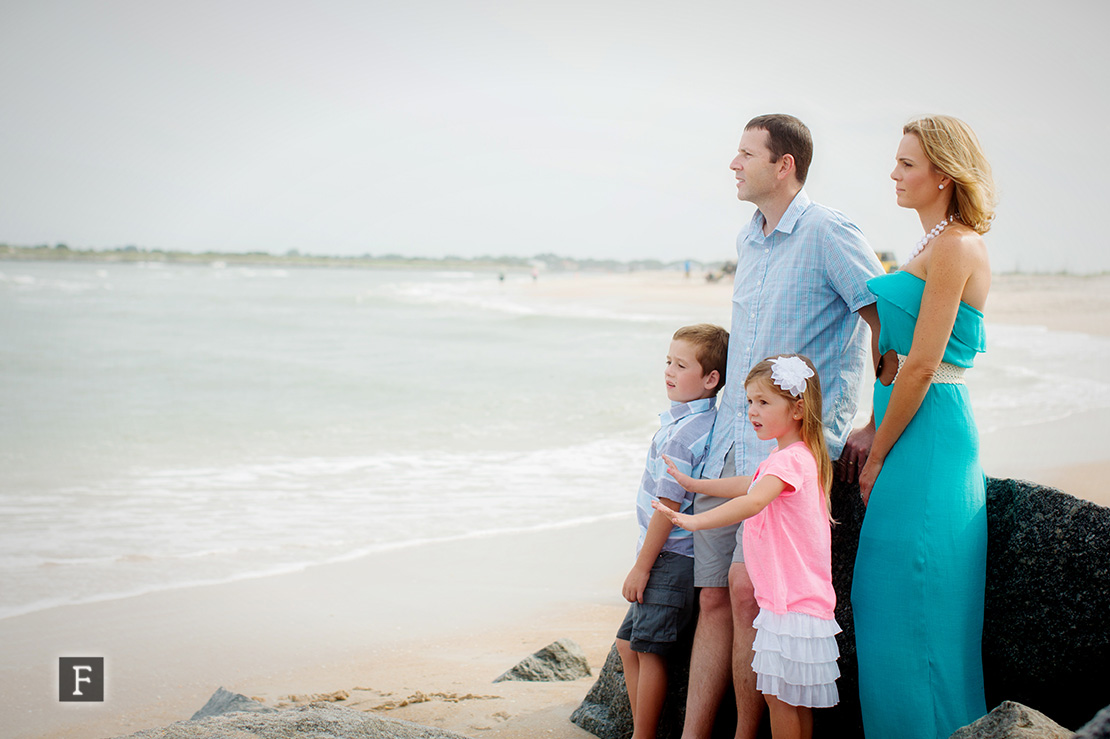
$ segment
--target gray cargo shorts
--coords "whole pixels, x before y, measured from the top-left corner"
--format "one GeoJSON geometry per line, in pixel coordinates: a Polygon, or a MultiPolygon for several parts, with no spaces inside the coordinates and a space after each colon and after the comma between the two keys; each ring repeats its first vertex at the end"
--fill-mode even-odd
{"type": "MultiPolygon", "coordinates": [[[[741,544],[743,523],[732,525],[693,532],[695,558],[694,575],[694,583],[696,587],[728,587],[728,575],[731,565],[735,562],[743,562],[743,550],[741,544]]],[[[697,514],[715,508],[730,499],[695,494],[693,505],[693,513],[697,514]]],[[[720,478],[736,476],[734,449],[730,449],[726,456],[720,478]]]]}

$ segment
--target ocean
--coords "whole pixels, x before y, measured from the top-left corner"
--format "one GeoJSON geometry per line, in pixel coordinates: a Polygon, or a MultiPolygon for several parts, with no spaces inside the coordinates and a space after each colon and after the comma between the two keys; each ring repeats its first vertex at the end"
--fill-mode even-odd
{"type": "MultiPolygon", "coordinates": [[[[728,325],[728,302],[709,312],[695,305],[627,299],[589,289],[589,278],[543,274],[539,281],[582,279],[581,290],[542,291],[529,275],[455,271],[250,267],[214,264],[0,262],[0,618],[62,605],[274,574],[430,542],[574,525],[630,515],[646,448],[667,403],[661,377],[669,336],[678,325],[707,320],[728,325]]],[[[968,380],[982,434],[1110,405],[1110,340],[1031,327],[988,325],[989,350],[968,380]],[[1060,392],[1060,376],[1067,376],[1081,392],[1060,392]]]]}

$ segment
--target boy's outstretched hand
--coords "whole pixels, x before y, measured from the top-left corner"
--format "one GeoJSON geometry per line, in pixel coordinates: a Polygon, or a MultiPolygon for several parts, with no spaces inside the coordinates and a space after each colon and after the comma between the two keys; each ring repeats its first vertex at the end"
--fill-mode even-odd
{"type": "Polygon", "coordinates": [[[657,500],[652,500],[652,507],[657,511],[661,512],[670,520],[672,524],[689,531],[693,531],[698,530],[695,517],[687,514],[679,513],[662,504],[657,500]]]}
{"type": "Polygon", "coordinates": [[[684,489],[689,491],[694,481],[691,477],[679,471],[673,461],[666,455],[661,455],[667,466],[667,471],[684,489]]]}

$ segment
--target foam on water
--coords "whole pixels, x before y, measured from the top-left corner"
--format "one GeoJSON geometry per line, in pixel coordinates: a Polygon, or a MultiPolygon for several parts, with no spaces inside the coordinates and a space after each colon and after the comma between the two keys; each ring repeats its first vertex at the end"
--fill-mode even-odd
{"type": "Polygon", "coordinates": [[[665,321],[672,317],[663,312],[653,313],[627,311],[606,305],[596,297],[588,302],[567,302],[558,300],[537,298],[522,300],[524,296],[519,290],[505,290],[502,286],[485,283],[455,283],[400,282],[382,286],[381,294],[405,303],[443,306],[496,312],[519,316],[545,316],[559,318],[603,321],[648,323],[665,321]]]}
{"type": "Polygon", "coordinates": [[[299,570],[309,565],[346,560],[396,548],[498,533],[535,530],[630,514],[628,480],[635,480],[644,450],[639,439],[626,438],[526,453],[442,454],[431,460],[415,455],[279,460],[230,467],[141,471],[94,486],[63,490],[50,497],[2,510],[6,520],[22,522],[6,535],[0,562],[0,581],[5,598],[0,618],[65,603],[89,602],[167,588],[220,582],[299,570]],[[601,469],[578,465],[575,460],[602,460],[611,466],[601,469]]]}
{"type": "MultiPolygon", "coordinates": [[[[0,520],[0,617],[166,589],[269,575],[423,543],[564,525],[628,513],[652,418],[632,410],[635,387],[611,393],[610,422],[565,430],[568,421],[590,416],[596,377],[571,377],[555,385],[567,395],[536,393],[532,373],[549,372],[561,330],[490,318],[478,300],[468,312],[405,305],[386,287],[397,275],[350,272],[127,267],[96,273],[74,265],[27,265],[32,273],[5,278],[0,315],[19,318],[0,324],[6,336],[0,403],[15,410],[0,427],[0,520]],[[122,294],[106,298],[63,286],[115,279],[122,294]],[[198,295],[214,300],[220,311],[193,304],[198,295]],[[476,357],[479,367],[449,359],[449,355],[476,357]],[[354,298],[377,295],[366,309],[354,298]],[[289,351],[307,342],[316,353],[289,351]],[[392,354],[416,358],[399,366],[392,354]],[[103,336],[81,346],[80,335],[103,336]],[[75,351],[88,362],[67,362],[75,351]],[[21,427],[11,421],[26,412],[21,427]]],[[[475,285],[475,276],[432,276],[423,293],[442,283],[475,285]]],[[[429,276],[400,275],[416,285],[429,276]]]]}
{"type": "Polygon", "coordinates": [[[1045,327],[998,324],[987,324],[988,349],[967,376],[980,433],[987,434],[1002,429],[1038,424],[1066,418],[1077,413],[1110,408],[1110,339],[1072,332],[1049,331],[1045,327]]]}

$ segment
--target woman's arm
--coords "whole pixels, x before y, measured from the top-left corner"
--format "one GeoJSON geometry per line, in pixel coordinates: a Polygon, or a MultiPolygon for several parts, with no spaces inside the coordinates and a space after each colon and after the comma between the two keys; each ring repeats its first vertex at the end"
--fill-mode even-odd
{"type": "Polygon", "coordinates": [[[720,497],[735,498],[746,494],[751,484],[752,476],[739,476],[715,479],[704,479],[694,478],[679,471],[671,459],[666,454],[662,456],[667,465],[667,472],[687,491],[714,497],[720,497]]]}
{"type": "Polygon", "coordinates": [[[664,506],[657,500],[652,503],[655,510],[666,516],[673,524],[690,531],[714,528],[738,523],[759,513],[786,488],[786,483],[777,476],[769,474],[762,477],[751,488],[746,495],[728,501],[715,508],[703,513],[691,515],[678,513],[664,506]]]}
{"type": "Polygon", "coordinates": [[[953,328],[965,287],[975,271],[985,268],[982,240],[976,233],[944,233],[935,240],[926,265],[926,281],[910,351],[895,382],[884,418],[876,431],[871,450],[860,476],[860,488],[865,505],[887,455],[917,412],[927,393],[936,370],[941,362],[953,328]]]}

